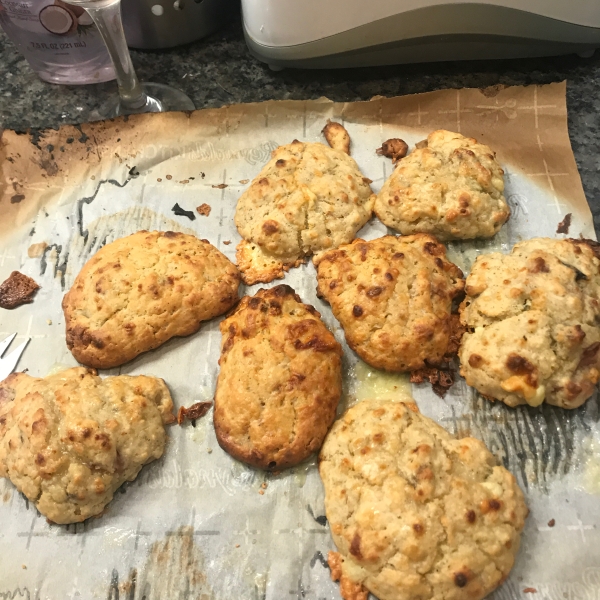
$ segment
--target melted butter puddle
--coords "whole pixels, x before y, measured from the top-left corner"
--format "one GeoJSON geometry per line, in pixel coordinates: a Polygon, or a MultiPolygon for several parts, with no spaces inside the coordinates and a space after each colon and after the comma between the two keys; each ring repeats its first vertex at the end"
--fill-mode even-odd
{"type": "Polygon", "coordinates": [[[394,373],[382,371],[373,368],[363,362],[358,362],[352,370],[355,378],[353,393],[354,398],[348,402],[348,407],[360,401],[368,399],[379,399],[399,401],[413,401],[412,394],[412,388],[409,379],[409,373],[394,373]]]}
{"type": "Polygon", "coordinates": [[[583,480],[584,488],[589,494],[600,495],[600,440],[590,439],[584,442],[585,461],[583,464],[583,480]]]}

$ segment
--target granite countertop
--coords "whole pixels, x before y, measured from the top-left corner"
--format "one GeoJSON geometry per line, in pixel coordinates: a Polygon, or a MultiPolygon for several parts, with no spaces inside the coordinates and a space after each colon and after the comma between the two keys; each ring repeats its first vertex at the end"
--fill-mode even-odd
{"type": "MultiPolygon", "coordinates": [[[[133,61],[140,79],[170,84],[183,90],[191,97],[197,108],[216,107],[232,103],[261,101],[269,99],[313,99],[324,96],[336,101],[367,100],[375,95],[393,96],[430,91],[443,88],[485,87],[497,84],[515,85],[542,84],[566,80],[570,137],[586,195],[593,212],[596,232],[600,238],[600,50],[591,58],[585,59],[575,56],[538,59],[441,63],[341,70],[288,70],[274,72],[251,56],[244,42],[240,18],[205,40],[166,51],[132,51],[133,61]]],[[[81,86],[61,86],[44,83],[34,73],[9,40],[0,32],[0,127],[16,129],[54,127],[60,124],[85,122],[92,111],[116,89],[116,83],[81,86]]]]}

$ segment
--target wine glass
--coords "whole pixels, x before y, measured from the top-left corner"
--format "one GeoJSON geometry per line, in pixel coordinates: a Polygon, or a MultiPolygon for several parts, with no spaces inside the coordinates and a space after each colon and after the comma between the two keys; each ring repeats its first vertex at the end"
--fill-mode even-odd
{"type": "Polygon", "coordinates": [[[63,0],[64,4],[69,4],[85,9],[97,27],[106,45],[114,66],[118,86],[119,96],[110,100],[98,112],[102,118],[111,118],[116,116],[139,113],[190,110],[194,110],[194,105],[190,98],[180,90],[163,84],[146,82],[140,82],[135,73],[126,41],[121,18],[120,0],[63,0]]]}

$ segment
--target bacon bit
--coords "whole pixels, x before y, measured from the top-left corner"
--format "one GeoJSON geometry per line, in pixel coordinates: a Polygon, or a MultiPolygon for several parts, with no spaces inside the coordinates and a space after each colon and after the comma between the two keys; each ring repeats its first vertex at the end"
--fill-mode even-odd
{"type": "Polygon", "coordinates": [[[198,419],[205,415],[211,407],[213,403],[211,402],[200,402],[194,404],[188,408],[180,407],[177,416],[177,424],[182,425],[186,419],[189,420],[193,420],[198,419]]]}
{"type": "Polygon", "coordinates": [[[454,384],[454,371],[449,368],[441,368],[433,366],[425,366],[425,367],[411,372],[410,379],[410,383],[424,383],[426,379],[431,383],[434,393],[443,398],[448,390],[454,384]]]}
{"type": "Polygon", "coordinates": [[[244,180],[240,180],[239,183],[243,185],[247,184],[249,181],[249,179],[242,179],[244,180]]]}
{"type": "Polygon", "coordinates": [[[200,215],[205,216],[209,216],[211,209],[210,205],[204,203],[197,207],[196,206],[196,210],[200,215]]]}
{"type": "Polygon", "coordinates": [[[537,593],[537,589],[532,587],[528,587],[523,590],[524,593],[537,593]]]}
{"type": "Polygon", "coordinates": [[[558,225],[556,232],[558,234],[568,234],[571,223],[572,217],[572,213],[567,213],[564,218],[558,225]]]}
{"type": "Polygon", "coordinates": [[[555,519],[551,519],[548,523],[548,527],[554,527],[555,525],[555,519]]]}
{"type": "Polygon", "coordinates": [[[376,150],[376,154],[381,155],[392,159],[392,163],[395,164],[402,158],[406,156],[408,150],[408,146],[404,140],[397,138],[393,138],[383,142],[381,147],[376,150]]]}
{"type": "Polygon", "coordinates": [[[222,243],[225,245],[230,245],[231,243],[231,241],[229,240],[224,240],[222,243]]]}
{"type": "Polygon", "coordinates": [[[224,189],[228,187],[228,185],[223,183],[222,184],[214,185],[210,186],[213,188],[218,189],[224,189]]]}

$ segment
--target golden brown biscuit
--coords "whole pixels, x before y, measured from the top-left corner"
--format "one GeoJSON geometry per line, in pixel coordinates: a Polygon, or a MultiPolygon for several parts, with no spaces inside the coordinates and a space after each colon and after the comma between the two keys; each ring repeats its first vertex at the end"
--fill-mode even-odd
{"type": "Polygon", "coordinates": [[[366,362],[374,367],[391,371],[408,371],[439,363],[447,352],[453,331],[451,313],[453,299],[462,291],[464,283],[460,269],[446,259],[446,248],[430,235],[420,234],[412,236],[387,236],[367,242],[360,239],[324,254],[318,263],[318,293],[330,303],[333,313],[343,327],[348,345],[366,362]]]}
{"type": "Polygon", "coordinates": [[[565,408],[577,408],[591,396],[600,378],[600,264],[597,242],[586,240],[535,238],[515,245],[509,255],[494,253],[478,257],[466,282],[467,295],[461,306],[461,320],[467,328],[460,347],[461,373],[469,384],[491,399],[501,400],[510,406],[525,404],[536,406],[544,402],[565,408]]]}
{"type": "Polygon", "coordinates": [[[320,454],[319,470],[325,489],[325,508],[333,538],[340,554],[339,560],[332,560],[346,597],[367,598],[362,585],[380,600],[404,600],[415,598],[422,600],[480,600],[503,582],[513,566],[528,509],[514,477],[503,467],[499,466],[483,443],[473,438],[456,439],[431,420],[421,415],[415,405],[385,400],[364,400],[353,406],[334,424],[325,441],[320,454]]]}
{"type": "Polygon", "coordinates": [[[0,384],[0,477],[8,478],[50,521],[63,524],[79,522],[101,513],[123,483],[135,479],[142,466],[160,457],[163,453],[167,437],[164,425],[173,421],[171,396],[163,380],[144,376],[120,376],[101,379],[93,371],[79,366],[45,378],[35,378],[23,373],[12,374],[0,384]]]}
{"type": "Polygon", "coordinates": [[[224,313],[237,302],[240,277],[236,268],[226,257],[207,241],[182,233],[141,231],[106,245],[85,264],[62,303],[65,316],[67,345],[77,360],[86,365],[97,368],[108,368],[124,364],[144,352],[156,348],[174,336],[188,336],[199,330],[202,322],[224,313]]]}
{"type": "Polygon", "coordinates": [[[440,241],[493,237],[508,219],[510,212],[503,194],[504,189],[503,172],[491,149],[471,138],[447,131],[441,130],[429,134],[426,144],[401,159],[377,196],[374,209],[377,216],[384,224],[404,234],[425,233],[435,235],[440,241]]]}
{"type": "Polygon", "coordinates": [[[320,319],[320,314],[311,306],[305,305],[288,285],[280,285],[271,289],[262,289],[253,297],[244,297],[235,312],[221,323],[222,342],[219,374],[215,396],[214,425],[219,445],[235,458],[259,468],[277,470],[297,464],[319,448],[334,418],[337,405],[341,396],[341,347],[320,319]]]}
{"type": "Polygon", "coordinates": [[[369,186],[370,180],[363,177],[355,161],[343,151],[330,148],[322,144],[295,142],[275,149],[270,160],[238,201],[235,216],[236,227],[246,242],[253,245],[253,253],[245,253],[253,266],[253,273],[247,276],[250,267],[243,263],[238,264],[245,282],[249,284],[260,281],[267,282],[283,275],[282,267],[273,268],[273,262],[292,267],[306,257],[351,241],[359,229],[371,218],[374,197],[369,186]],[[265,270],[264,276],[259,275],[261,270],[265,270]]]}

